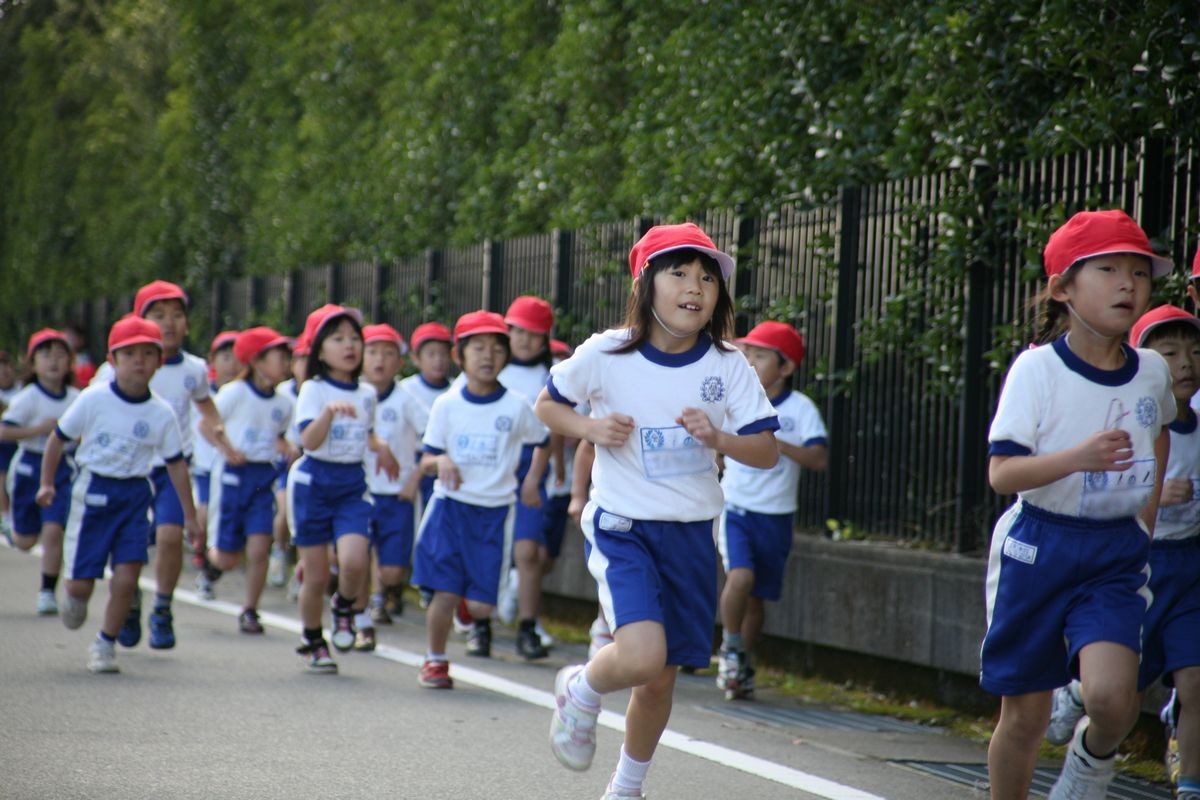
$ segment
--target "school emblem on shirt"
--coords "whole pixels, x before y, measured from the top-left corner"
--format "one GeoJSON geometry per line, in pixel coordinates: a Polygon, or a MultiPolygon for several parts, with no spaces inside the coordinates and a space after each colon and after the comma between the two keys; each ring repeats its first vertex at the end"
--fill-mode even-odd
{"type": "Polygon", "coordinates": [[[134,436],[140,439],[144,439],[148,437],[150,433],[150,426],[144,420],[140,420],[133,426],[133,432],[134,436]]]}
{"type": "Polygon", "coordinates": [[[781,417],[779,420],[781,432],[790,432],[794,430],[796,426],[795,420],[789,417],[781,417]]]}
{"type": "Polygon", "coordinates": [[[496,430],[503,432],[512,431],[512,418],[508,416],[501,416],[496,418],[494,423],[496,430]]]}
{"type": "Polygon", "coordinates": [[[183,384],[186,390],[190,392],[195,389],[198,384],[196,378],[190,375],[184,378],[183,384]]]}
{"type": "Polygon", "coordinates": [[[1158,416],[1157,401],[1152,397],[1148,396],[1144,396],[1137,401],[1136,408],[1136,418],[1140,425],[1147,428],[1153,426],[1157,420],[1158,416]]]}
{"type": "Polygon", "coordinates": [[[370,398],[364,398],[363,403],[363,407],[364,411],[369,415],[373,409],[374,400],[370,398]]]}
{"type": "Polygon", "coordinates": [[[277,423],[282,422],[285,417],[285,413],[282,409],[278,408],[274,408],[271,412],[271,417],[273,421],[277,423]]]}
{"type": "Polygon", "coordinates": [[[385,422],[395,422],[397,419],[397,414],[394,408],[385,408],[380,413],[381,420],[385,422]]]}
{"type": "Polygon", "coordinates": [[[725,395],[725,388],[722,379],[718,376],[707,376],[702,382],[700,390],[700,396],[702,401],[708,403],[715,403],[721,401],[725,395]]]}
{"type": "Polygon", "coordinates": [[[648,428],[643,430],[643,443],[644,449],[651,450],[655,450],[663,448],[665,441],[663,433],[658,429],[648,428]]]}
{"type": "Polygon", "coordinates": [[[1102,491],[1107,487],[1108,481],[1108,473],[1104,471],[1098,471],[1096,472],[1085,472],[1084,477],[1085,491],[1102,491]]]}

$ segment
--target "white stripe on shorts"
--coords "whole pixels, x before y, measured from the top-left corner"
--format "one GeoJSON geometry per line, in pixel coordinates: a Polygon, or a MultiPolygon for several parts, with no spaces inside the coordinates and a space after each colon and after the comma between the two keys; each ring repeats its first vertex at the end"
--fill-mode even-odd
{"type": "Polygon", "coordinates": [[[614,632],[617,627],[612,593],[607,583],[606,573],[609,562],[607,558],[596,545],[594,535],[594,519],[598,506],[590,499],[583,510],[581,518],[581,529],[586,539],[591,546],[591,551],[587,561],[588,570],[596,581],[599,599],[605,618],[614,632]]]}
{"type": "Polygon", "coordinates": [[[72,580],[74,576],[74,567],[77,555],[83,519],[87,509],[86,499],[92,473],[86,469],[81,469],[71,488],[71,501],[64,533],[63,546],[63,580],[72,580]]]}

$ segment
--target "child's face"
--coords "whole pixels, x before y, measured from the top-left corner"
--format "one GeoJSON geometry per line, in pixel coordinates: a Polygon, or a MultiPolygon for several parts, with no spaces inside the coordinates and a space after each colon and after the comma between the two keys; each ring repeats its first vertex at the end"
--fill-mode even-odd
{"type": "Polygon", "coordinates": [[[71,356],[67,348],[63,343],[55,341],[36,349],[34,353],[32,368],[40,381],[57,385],[63,381],[70,370],[71,364],[71,356]]]}
{"type": "Polygon", "coordinates": [[[547,345],[546,336],[515,326],[510,326],[510,333],[509,337],[511,350],[511,357],[516,360],[525,361],[531,361],[539,357],[547,345]]]}
{"type": "Polygon", "coordinates": [[[1183,407],[1187,406],[1197,389],[1197,380],[1200,376],[1200,339],[1172,334],[1155,340],[1149,347],[1163,356],[1170,368],[1172,380],[1172,392],[1177,402],[1183,407]]]}
{"type": "Polygon", "coordinates": [[[236,378],[240,370],[240,364],[234,354],[232,345],[220,349],[210,355],[210,363],[214,370],[215,380],[218,387],[222,386],[236,378]]]}
{"type": "Polygon", "coordinates": [[[187,313],[182,301],[173,299],[157,301],[151,304],[144,317],[158,325],[162,333],[164,348],[168,354],[173,354],[180,349],[188,331],[188,324],[187,313]]]}
{"type": "Polygon", "coordinates": [[[273,385],[277,385],[286,379],[289,373],[291,362],[290,351],[284,347],[273,347],[254,360],[253,367],[266,381],[273,385]]]}
{"type": "Polygon", "coordinates": [[[403,362],[398,346],[391,342],[373,342],[365,346],[363,361],[363,376],[371,383],[377,385],[384,385],[395,378],[403,362]]]}
{"type": "Polygon", "coordinates": [[[113,352],[113,364],[115,376],[119,384],[137,389],[145,389],[161,363],[162,351],[154,345],[146,343],[139,343],[120,348],[113,352]]]}
{"type": "Polygon", "coordinates": [[[1123,338],[1138,318],[1144,313],[1149,302],[1151,290],[1151,268],[1147,258],[1129,254],[1112,254],[1088,259],[1074,269],[1074,278],[1065,284],[1059,283],[1052,290],[1052,297],[1061,302],[1069,302],[1074,311],[1092,328],[1101,335],[1114,338],[1123,338]]]}
{"type": "Polygon", "coordinates": [[[742,348],[747,359],[756,372],[763,387],[768,390],[776,387],[781,384],[794,372],[795,366],[790,360],[781,358],[775,350],[743,343],[742,348]]]}
{"type": "Polygon", "coordinates": [[[489,385],[497,383],[499,373],[507,361],[507,354],[501,336],[497,334],[478,334],[468,338],[459,345],[460,363],[468,379],[478,384],[489,385]]]}
{"type": "Polygon", "coordinates": [[[307,377],[307,371],[309,355],[301,354],[293,354],[291,360],[291,374],[297,383],[302,383],[307,377]]]}
{"type": "Polygon", "coordinates": [[[419,349],[413,355],[413,360],[423,377],[430,383],[441,383],[447,378],[451,361],[451,348],[449,343],[441,341],[429,341],[422,344],[419,349]]]}
{"type": "Polygon", "coordinates": [[[322,343],[318,356],[332,371],[344,374],[353,373],[361,362],[363,346],[361,336],[353,324],[347,319],[343,318],[337,322],[334,330],[326,336],[322,343]]]}
{"type": "Polygon", "coordinates": [[[653,308],[659,318],[674,332],[685,336],[698,333],[707,326],[714,312],[718,296],[718,281],[716,277],[708,273],[698,259],[690,263],[658,271],[653,275],[653,308]]]}

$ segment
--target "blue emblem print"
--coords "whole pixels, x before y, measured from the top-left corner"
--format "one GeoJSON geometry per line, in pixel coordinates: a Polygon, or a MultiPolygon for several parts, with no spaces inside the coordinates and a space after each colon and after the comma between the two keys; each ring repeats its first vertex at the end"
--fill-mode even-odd
{"type": "Polygon", "coordinates": [[[646,450],[654,450],[661,449],[664,445],[665,441],[663,433],[659,430],[650,428],[643,431],[643,445],[646,450]]]}
{"type": "Polygon", "coordinates": [[[779,421],[781,428],[781,432],[790,432],[794,431],[796,424],[795,419],[788,417],[780,417],[779,421]]]}
{"type": "Polygon", "coordinates": [[[710,376],[705,378],[702,382],[700,390],[700,396],[702,401],[708,403],[715,403],[721,401],[725,396],[725,390],[722,379],[718,376],[710,376]]]}
{"type": "Polygon", "coordinates": [[[147,422],[140,420],[133,426],[133,432],[134,436],[140,439],[144,439],[150,435],[150,427],[147,422]]]}
{"type": "Polygon", "coordinates": [[[347,437],[347,431],[345,426],[341,425],[335,425],[331,427],[329,435],[332,440],[341,440],[347,437]]]}
{"type": "Polygon", "coordinates": [[[197,381],[194,377],[189,375],[185,377],[183,383],[186,390],[190,392],[195,389],[197,385],[197,381]]]}
{"type": "Polygon", "coordinates": [[[465,434],[457,436],[457,445],[459,449],[464,449],[468,448],[471,442],[470,436],[465,434]]]}
{"type": "Polygon", "coordinates": [[[512,418],[507,416],[501,416],[496,418],[494,424],[496,430],[503,432],[512,431],[512,418]]]}
{"type": "Polygon", "coordinates": [[[370,398],[364,398],[363,403],[363,408],[365,412],[369,415],[371,414],[374,402],[374,400],[370,398]]]}
{"type": "Polygon", "coordinates": [[[1156,400],[1152,397],[1148,396],[1144,396],[1137,401],[1135,413],[1137,420],[1142,427],[1151,427],[1157,421],[1158,415],[1158,409],[1156,400]]]}
{"type": "Polygon", "coordinates": [[[97,444],[102,448],[106,448],[110,441],[110,436],[106,433],[100,433],[97,437],[97,444]]]}
{"type": "Polygon", "coordinates": [[[271,417],[274,422],[281,422],[285,417],[285,413],[282,409],[278,408],[274,408],[271,413],[271,417]]]}
{"type": "Polygon", "coordinates": [[[385,408],[380,414],[382,421],[387,422],[395,422],[397,419],[397,414],[394,408],[385,408]]]}
{"type": "Polygon", "coordinates": [[[1108,485],[1108,473],[1104,471],[1088,472],[1084,474],[1085,487],[1085,491],[1101,491],[1108,485]]]}

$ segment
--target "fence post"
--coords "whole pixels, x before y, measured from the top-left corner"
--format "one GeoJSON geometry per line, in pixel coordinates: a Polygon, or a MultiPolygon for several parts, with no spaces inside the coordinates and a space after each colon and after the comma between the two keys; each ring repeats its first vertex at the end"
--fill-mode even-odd
{"type": "Polygon", "coordinates": [[[481,297],[481,302],[484,309],[489,310],[495,310],[501,306],[503,268],[503,243],[489,238],[484,241],[483,250],[483,273],[481,297]]]}
{"type": "Polygon", "coordinates": [[[342,293],[341,281],[342,273],[342,266],[338,263],[332,263],[327,266],[327,303],[338,303],[342,293]]]}
{"type": "Polygon", "coordinates": [[[552,304],[557,310],[557,314],[567,310],[566,306],[570,295],[572,256],[573,252],[574,236],[573,232],[556,228],[552,233],[552,251],[551,256],[555,274],[552,304]]]}
{"type": "MultiPolygon", "coordinates": [[[[751,268],[756,265],[757,247],[757,240],[759,232],[759,218],[755,216],[742,216],[739,210],[735,253],[736,269],[734,276],[733,296],[735,311],[738,307],[738,299],[745,297],[752,297],[753,282],[751,268]]],[[[750,315],[744,311],[735,314],[735,333],[739,336],[746,335],[750,326],[750,315]]],[[[762,309],[755,308],[755,314],[762,309]]]]}
{"type": "Polygon", "coordinates": [[[265,280],[263,277],[255,276],[250,278],[250,303],[249,305],[250,319],[245,321],[242,328],[249,327],[250,320],[261,324],[263,315],[266,309],[266,299],[265,280]]]}
{"type": "Polygon", "coordinates": [[[210,292],[211,296],[210,310],[209,329],[213,335],[222,329],[221,320],[221,313],[223,305],[225,290],[224,280],[218,279],[212,283],[210,292]]]}
{"type": "Polygon", "coordinates": [[[832,518],[843,519],[848,509],[846,488],[849,484],[851,437],[846,390],[840,385],[854,364],[855,326],[862,192],[859,186],[843,186],[840,191],[840,218],[839,255],[835,293],[833,349],[831,361],[831,374],[834,384],[829,403],[830,450],[826,505],[832,518]]]}
{"type": "MultiPolygon", "coordinates": [[[[434,307],[434,286],[441,278],[443,259],[442,250],[427,248],[425,254],[425,273],[422,316],[430,315],[434,307]]],[[[436,313],[442,313],[439,308],[436,313]]]]}
{"type": "Polygon", "coordinates": [[[1155,136],[1143,138],[1143,152],[1138,179],[1140,186],[1140,211],[1138,221],[1152,239],[1161,240],[1165,237],[1169,244],[1170,238],[1163,235],[1169,233],[1170,225],[1167,210],[1170,206],[1169,194],[1174,184],[1165,179],[1168,162],[1164,138],[1155,136]]]}
{"type": "Polygon", "coordinates": [[[287,332],[302,331],[302,326],[299,322],[302,316],[302,311],[300,307],[300,281],[301,271],[297,269],[287,271],[285,278],[285,323],[287,332]]]}

